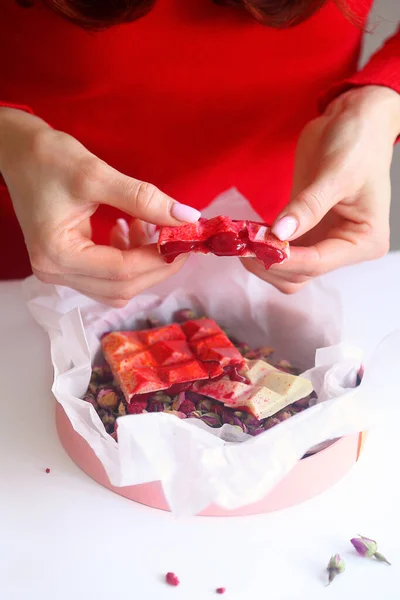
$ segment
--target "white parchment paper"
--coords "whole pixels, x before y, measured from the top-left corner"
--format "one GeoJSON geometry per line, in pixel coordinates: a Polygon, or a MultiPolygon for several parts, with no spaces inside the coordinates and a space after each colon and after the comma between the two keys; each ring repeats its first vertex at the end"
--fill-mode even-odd
{"type": "MultiPolygon", "coordinates": [[[[366,364],[362,384],[354,387],[362,359],[361,351],[341,341],[341,312],[339,291],[325,288],[317,281],[294,296],[285,296],[247,272],[236,258],[193,255],[179,274],[130,302],[126,308],[118,310],[102,306],[69,289],[43,284],[31,277],[24,284],[30,310],[36,320],[49,333],[54,374],[53,393],[66,412],[75,430],[88,442],[103,465],[113,486],[124,486],[160,480],[172,511],[177,515],[195,514],[212,503],[228,509],[233,509],[259,500],[286,475],[309,449],[344,435],[368,429],[384,418],[394,418],[398,412],[397,373],[400,363],[400,331],[396,331],[380,344],[371,360],[366,364]],[[267,345],[276,348],[276,359],[286,359],[302,369],[312,382],[319,399],[317,404],[254,438],[244,435],[227,424],[217,431],[196,420],[184,420],[162,413],[123,416],[118,421],[118,444],[107,434],[100,419],[92,406],[81,399],[90,381],[91,367],[99,352],[101,334],[110,330],[136,328],[148,314],[169,323],[174,310],[192,307],[218,321],[237,337],[253,346],[267,345]]],[[[215,201],[203,214],[207,217],[223,214],[236,218],[260,219],[237,190],[229,190],[215,201]]],[[[360,310],[359,318],[368,319],[360,310]]]]}

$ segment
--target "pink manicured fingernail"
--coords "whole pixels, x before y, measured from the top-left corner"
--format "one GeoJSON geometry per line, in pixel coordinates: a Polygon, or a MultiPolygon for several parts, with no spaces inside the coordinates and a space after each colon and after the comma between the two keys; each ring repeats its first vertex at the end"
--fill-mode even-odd
{"type": "Polygon", "coordinates": [[[282,241],[286,241],[294,234],[298,227],[298,222],[296,218],[292,216],[288,215],[278,220],[272,227],[272,232],[282,241]]]}
{"type": "Polygon", "coordinates": [[[172,207],[171,213],[174,218],[181,221],[193,223],[198,221],[201,216],[201,212],[189,206],[176,202],[175,202],[172,207]]]}
{"type": "Polygon", "coordinates": [[[118,225],[123,236],[129,239],[129,226],[126,220],[122,218],[118,218],[117,221],[117,225],[118,225]]]}
{"type": "Polygon", "coordinates": [[[146,233],[148,238],[151,239],[155,235],[157,227],[156,225],[148,223],[147,225],[146,223],[146,233]]]}

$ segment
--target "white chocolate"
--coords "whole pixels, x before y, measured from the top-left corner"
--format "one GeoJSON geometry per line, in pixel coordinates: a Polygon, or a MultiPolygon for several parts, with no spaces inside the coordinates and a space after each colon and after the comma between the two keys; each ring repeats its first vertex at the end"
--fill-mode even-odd
{"type": "Polygon", "coordinates": [[[271,416],[293,403],[311,394],[313,390],[311,382],[304,378],[286,373],[261,360],[247,360],[248,369],[242,373],[249,380],[251,385],[230,380],[226,378],[215,382],[210,381],[196,383],[193,389],[198,392],[221,402],[228,407],[236,409],[243,407],[248,409],[254,416],[260,420],[271,416]]]}

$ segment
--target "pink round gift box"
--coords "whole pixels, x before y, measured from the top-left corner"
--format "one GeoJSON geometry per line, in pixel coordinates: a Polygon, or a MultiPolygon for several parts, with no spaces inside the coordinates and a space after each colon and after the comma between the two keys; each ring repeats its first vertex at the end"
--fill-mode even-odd
{"type": "MultiPolygon", "coordinates": [[[[281,480],[279,484],[262,499],[256,503],[233,510],[227,510],[212,504],[199,514],[203,516],[239,516],[265,513],[286,508],[305,501],[323,492],[344,476],[358,460],[366,434],[360,433],[341,438],[322,451],[303,459],[281,480]]],[[[111,484],[101,463],[89,445],[74,429],[61,405],[57,401],[56,406],[56,423],[60,441],[72,460],[88,475],[98,483],[118,494],[136,502],[158,509],[170,511],[159,481],[124,487],[116,487],[111,484]]]]}

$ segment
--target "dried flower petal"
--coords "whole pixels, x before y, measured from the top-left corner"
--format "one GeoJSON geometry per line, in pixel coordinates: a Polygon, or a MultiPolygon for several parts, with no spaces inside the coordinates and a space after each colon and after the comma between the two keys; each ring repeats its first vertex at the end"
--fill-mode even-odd
{"type": "Polygon", "coordinates": [[[226,588],[222,587],[220,587],[216,589],[216,593],[219,594],[224,594],[226,592],[226,588]]]}
{"type": "Polygon", "coordinates": [[[331,558],[328,564],[327,569],[327,570],[329,574],[329,581],[328,585],[332,582],[336,575],[342,573],[345,569],[345,563],[344,561],[339,554],[334,554],[331,558]]]}

